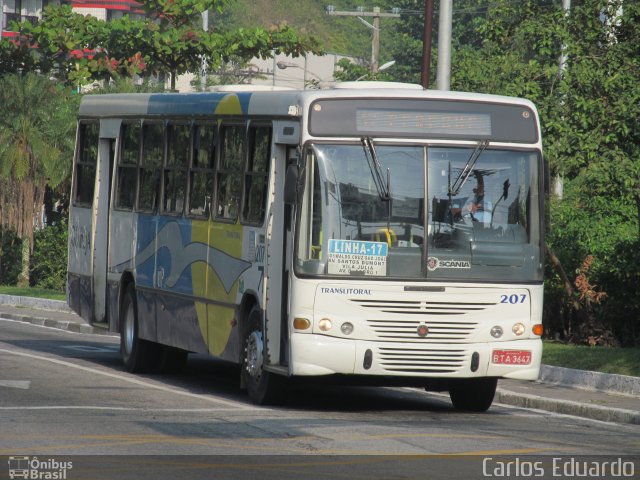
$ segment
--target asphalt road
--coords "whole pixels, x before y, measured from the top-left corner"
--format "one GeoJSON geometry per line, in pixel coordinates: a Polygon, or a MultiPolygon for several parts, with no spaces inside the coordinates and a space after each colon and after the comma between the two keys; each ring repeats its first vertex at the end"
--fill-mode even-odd
{"type": "MultiPolygon", "coordinates": [[[[202,478],[247,478],[247,468],[273,474],[273,478],[316,478],[358,477],[347,470],[366,464],[374,474],[362,472],[365,478],[441,478],[424,476],[425,468],[446,469],[448,478],[504,477],[501,465],[495,466],[495,458],[574,458],[597,455],[611,456],[634,455],[635,474],[640,473],[640,426],[613,424],[495,404],[486,414],[460,413],[453,409],[447,395],[432,394],[417,389],[348,387],[294,383],[283,405],[269,408],[253,406],[239,388],[237,368],[200,356],[192,356],[182,374],[141,376],[128,374],[121,367],[116,337],[81,334],[0,319],[0,457],[35,456],[46,458],[85,455],[100,457],[74,457],[77,468],[65,478],[113,478],[148,478],[161,478],[158,473],[181,472],[191,479],[217,468],[220,476],[202,478]],[[467,462],[457,461],[454,469],[447,455],[474,456],[467,462]],[[92,466],[81,476],[80,459],[92,466]],[[150,465],[159,470],[152,475],[150,465]],[[428,465],[418,464],[427,457],[428,465]]],[[[0,479],[6,473],[0,463],[0,479]]]]}

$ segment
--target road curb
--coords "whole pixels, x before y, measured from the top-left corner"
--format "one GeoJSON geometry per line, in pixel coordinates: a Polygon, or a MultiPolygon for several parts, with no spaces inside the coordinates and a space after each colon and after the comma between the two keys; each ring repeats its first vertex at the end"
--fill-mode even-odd
{"type": "Polygon", "coordinates": [[[94,327],[90,325],[82,323],[58,320],[41,317],[37,317],[30,315],[25,315],[9,313],[1,313],[0,316],[6,319],[28,323],[36,325],[59,329],[78,333],[104,335],[113,335],[113,333],[103,328],[94,327]]]}
{"type": "Polygon", "coordinates": [[[625,409],[605,407],[596,405],[552,398],[547,398],[534,395],[513,392],[498,388],[496,392],[495,402],[501,403],[522,408],[535,409],[576,416],[607,422],[622,423],[640,425],[640,412],[625,409]]]}
{"type": "Polygon", "coordinates": [[[541,382],[549,384],[565,386],[593,391],[598,391],[636,397],[640,398],[640,377],[636,377],[621,375],[606,374],[592,371],[586,371],[546,365],[542,365],[539,378],[541,382]]]}
{"type": "Polygon", "coordinates": [[[63,312],[68,313],[72,312],[66,301],[54,300],[20,296],[12,295],[0,294],[0,304],[9,305],[19,307],[24,307],[63,312]]]}

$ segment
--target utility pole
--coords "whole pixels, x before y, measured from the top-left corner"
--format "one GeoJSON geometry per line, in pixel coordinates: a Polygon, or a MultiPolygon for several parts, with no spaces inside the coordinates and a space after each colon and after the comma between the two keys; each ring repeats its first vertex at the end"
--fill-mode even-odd
{"type": "Polygon", "coordinates": [[[428,89],[430,77],[430,69],[432,45],[433,22],[434,0],[425,0],[425,16],[423,32],[423,50],[421,74],[421,84],[424,89],[428,89]]]}
{"type": "MultiPolygon", "coordinates": [[[[561,53],[559,61],[559,77],[562,78],[565,72],[567,64],[567,57],[566,53],[567,45],[563,44],[561,47],[561,53]]],[[[566,16],[569,16],[571,7],[571,0],[562,0],[562,7],[566,16]]]]}
{"type": "Polygon", "coordinates": [[[374,74],[378,72],[379,59],[380,47],[380,7],[374,7],[373,10],[374,16],[373,16],[372,39],[372,47],[371,66],[371,70],[374,74]]]}
{"type": "Polygon", "coordinates": [[[330,5],[326,7],[326,13],[330,15],[341,16],[349,16],[356,17],[364,24],[372,30],[372,36],[371,73],[377,73],[378,71],[380,44],[380,18],[399,18],[400,16],[399,10],[394,9],[391,13],[381,12],[379,7],[374,7],[372,12],[365,12],[363,9],[355,12],[345,11],[336,11],[334,6],[330,5]],[[363,17],[373,17],[373,24],[366,21],[363,17]]]}
{"type": "MultiPolygon", "coordinates": [[[[564,184],[564,180],[561,174],[557,173],[554,178],[551,187],[552,193],[559,199],[563,199],[564,184]]],[[[568,47],[565,43],[561,47],[561,52],[559,60],[559,68],[558,75],[559,79],[563,79],[567,66],[567,56],[566,51],[568,47]]],[[[562,7],[566,18],[570,15],[571,5],[571,0],[562,0],[562,7]]],[[[564,98],[560,101],[564,104],[564,98]]]]}
{"type": "Polygon", "coordinates": [[[437,79],[436,89],[440,90],[450,90],[451,64],[452,10],[452,0],[441,0],[440,5],[439,23],[438,44],[437,79]]]}
{"type": "MultiPolygon", "coordinates": [[[[207,85],[207,77],[208,77],[206,57],[203,54],[201,68],[202,70],[201,75],[202,75],[201,79],[201,83],[202,91],[206,91],[207,85]]],[[[209,29],[209,13],[208,9],[201,13],[202,19],[203,31],[206,33],[209,29]]]]}

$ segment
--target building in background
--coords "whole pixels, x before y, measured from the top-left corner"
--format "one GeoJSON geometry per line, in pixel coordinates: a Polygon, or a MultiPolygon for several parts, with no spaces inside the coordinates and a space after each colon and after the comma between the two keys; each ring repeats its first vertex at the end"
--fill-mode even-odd
{"type": "Polygon", "coordinates": [[[100,19],[107,21],[127,15],[133,18],[143,18],[144,14],[136,0],[0,0],[0,8],[2,15],[1,30],[3,38],[17,35],[11,30],[10,21],[29,21],[35,23],[41,18],[43,9],[49,5],[71,4],[75,12],[84,15],[92,15],[100,19]]]}
{"type": "Polygon", "coordinates": [[[121,18],[126,15],[133,19],[141,19],[145,16],[143,11],[140,7],[140,4],[133,0],[71,0],[74,12],[83,15],[91,15],[99,19],[107,21],[121,18]]]}
{"type": "Polygon", "coordinates": [[[60,4],[60,0],[0,0],[0,10],[2,14],[0,30],[2,37],[11,37],[16,35],[16,32],[11,31],[10,24],[13,21],[29,21],[33,23],[37,22],[41,17],[43,8],[50,4],[60,4]]]}

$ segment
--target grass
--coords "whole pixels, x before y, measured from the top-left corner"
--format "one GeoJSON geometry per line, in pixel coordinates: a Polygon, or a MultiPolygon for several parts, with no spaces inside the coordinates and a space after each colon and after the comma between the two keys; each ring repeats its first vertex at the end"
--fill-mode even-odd
{"type": "Polygon", "coordinates": [[[0,294],[8,295],[21,296],[33,297],[54,300],[66,301],[66,293],[54,290],[50,290],[39,288],[30,288],[28,287],[24,288],[9,286],[0,286],[0,294]]]}
{"type": "Polygon", "coordinates": [[[562,344],[557,342],[545,341],[542,359],[543,364],[583,370],[588,370],[614,374],[626,375],[640,377],[640,348],[591,347],[562,344]]]}

